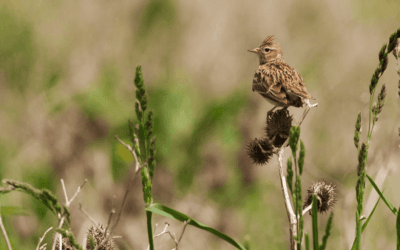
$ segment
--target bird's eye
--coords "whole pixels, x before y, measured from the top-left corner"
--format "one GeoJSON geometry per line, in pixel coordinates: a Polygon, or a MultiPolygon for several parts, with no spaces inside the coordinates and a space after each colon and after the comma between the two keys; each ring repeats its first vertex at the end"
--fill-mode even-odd
{"type": "Polygon", "coordinates": [[[264,52],[266,52],[266,53],[270,51],[270,49],[268,48],[264,48],[264,52]]]}

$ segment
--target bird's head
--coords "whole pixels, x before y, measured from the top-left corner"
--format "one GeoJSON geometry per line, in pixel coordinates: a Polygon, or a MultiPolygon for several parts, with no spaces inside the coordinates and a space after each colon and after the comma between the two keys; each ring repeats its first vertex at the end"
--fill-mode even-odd
{"type": "Polygon", "coordinates": [[[264,64],[273,60],[282,58],[282,53],[279,44],[274,42],[275,38],[274,36],[268,36],[262,43],[260,46],[254,49],[248,50],[250,52],[257,53],[259,56],[260,60],[260,64],[264,64]]]}

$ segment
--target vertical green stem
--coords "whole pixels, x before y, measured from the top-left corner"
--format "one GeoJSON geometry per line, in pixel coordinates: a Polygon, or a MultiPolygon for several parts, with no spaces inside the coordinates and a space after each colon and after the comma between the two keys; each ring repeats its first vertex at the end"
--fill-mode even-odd
{"type": "MultiPolygon", "coordinates": [[[[144,200],[146,204],[146,208],[152,204],[152,185],[147,167],[148,166],[144,166],[141,170],[142,176],[142,183],[144,196],[144,200]]],[[[152,213],[148,211],[146,211],[147,223],[147,227],[149,242],[150,250],[154,250],[153,236],[152,225],[152,213]]]]}
{"type": "MultiPolygon", "coordinates": [[[[130,129],[132,135],[132,141],[135,147],[139,148],[134,151],[136,151],[139,163],[141,167],[141,171],[143,194],[145,204],[148,208],[152,203],[152,177],[154,169],[154,161],[150,164],[147,156],[151,155],[150,150],[150,138],[153,128],[152,111],[148,111],[147,123],[145,117],[145,112],[147,108],[148,100],[145,89],[141,66],[136,66],[136,73],[134,81],[136,88],[136,98],[135,109],[137,118],[139,122],[139,128],[135,129],[132,123],[130,129]],[[136,144],[138,139],[138,145],[136,144]]],[[[149,241],[149,249],[154,250],[152,222],[152,212],[146,211],[148,237],[149,241]]]]}
{"type": "Polygon", "coordinates": [[[153,232],[152,229],[152,212],[148,211],[146,211],[147,223],[147,227],[149,243],[149,248],[150,250],[154,250],[153,232]]]}
{"type": "Polygon", "coordinates": [[[307,250],[311,249],[310,248],[309,236],[307,232],[305,235],[305,249],[307,250]]]}
{"type": "Polygon", "coordinates": [[[315,195],[313,195],[312,208],[312,220],[313,238],[313,248],[314,250],[318,250],[319,249],[318,234],[318,221],[317,216],[318,212],[317,207],[317,199],[315,195]]]}
{"type": "Polygon", "coordinates": [[[357,210],[356,213],[356,239],[355,244],[356,248],[354,249],[358,250],[361,250],[361,220],[359,218],[359,214],[357,210]]]}
{"type": "Polygon", "coordinates": [[[396,226],[397,238],[397,250],[400,250],[400,207],[399,210],[397,212],[396,226]]]}

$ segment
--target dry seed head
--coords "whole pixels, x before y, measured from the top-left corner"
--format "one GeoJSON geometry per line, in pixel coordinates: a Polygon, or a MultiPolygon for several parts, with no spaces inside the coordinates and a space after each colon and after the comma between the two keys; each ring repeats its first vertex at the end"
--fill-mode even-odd
{"type": "Polygon", "coordinates": [[[362,121],[361,112],[359,112],[356,123],[356,130],[359,132],[363,131],[362,130],[361,125],[362,125],[362,121]]]}
{"type": "Polygon", "coordinates": [[[373,91],[376,87],[378,83],[379,78],[380,78],[381,71],[381,67],[379,65],[378,67],[375,71],[371,79],[371,84],[369,86],[370,93],[371,95],[373,91]]]}
{"type": "Polygon", "coordinates": [[[398,29],[397,32],[396,32],[392,34],[391,35],[389,39],[388,48],[388,53],[393,51],[396,46],[398,36],[399,38],[400,36],[400,29],[398,29]]]}
{"type": "Polygon", "coordinates": [[[318,212],[322,213],[327,211],[333,207],[336,201],[336,186],[331,183],[332,184],[328,184],[323,180],[312,183],[307,190],[307,196],[305,201],[303,205],[303,208],[305,208],[312,204],[312,198],[313,194],[315,194],[317,198],[318,212]]]}
{"type": "Polygon", "coordinates": [[[362,129],[361,124],[362,126],[361,112],[359,112],[356,123],[355,127],[354,142],[357,149],[359,146],[359,142],[362,129]]]}
{"type": "Polygon", "coordinates": [[[354,142],[357,149],[359,147],[360,133],[356,131],[355,134],[354,138],[354,142]]]}
{"type": "Polygon", "coordinates": [[[372,108],[372,113],[375,113],[377,106],[376,102],[374,102],[372,108]]]}
{"type": "Polygon", "coordinates": [[[87,238],[86,249],[89,250],[91,249],[90,241],[89,236],[92,236],[93,240],[95,244],[95,247],[98,246],[106,239],[106,241],[97,249],[102,250],[110,250],[114,249],[114,244],[112,235],[110,231],[105,232],[105,229],[103,225],[99,224],[97,227],[93,226],[91,226],[88,230],[87,234],[87,238]]]}
{"type": "Polygon", "coordinates": [[[379,61],[381,61],[384,57],[387,45],[385,44],[384,44],[381,49],[379,53],[379,61]]]}
{"type": "Polygon", "coordinates": [[[382,62],[382,66],[380,67],[381,71],[382,74],[386,69],[388,64],[388,58],[386,57],[384,57],[382,62]]]}
{"type": "Polygon", "coordinates": [[[366,143],[363,143],[361,147],[361,149],[358,159],[358,160],[360,164],[362,160],[366,151],[366,143]]]}
{"type": "Polygon", "coordinates": [[[395,46],[392,52],[393,54],[396,58],[397,60],[400,56],[400,38],[397,38],[395,46]]]}
{"type": "Polygon", "coordinates": [[[265,129],[268,137],[274,146],[278,148],[281,147],[288,137],[292,125],[293,117],[289,115],[289,113],[287,109],[281,109],[274,112],[269,116],[267,116],[266,124],[266,128],[265,129]]]}
{"type": "Polygon", "coordinates": [[[271,142],[268,138],[259,139],[255,138],[248,146],[248,154],[255,164],[264,164],[268,163],[274,152],[273,151],[274,147],[271,142]]]}
{"type": "MultiPolygon", "coordinates": [[[[69,239],[61,236],[62,237],[61,248],[63,250],[76,250],[76,248],[70,243],[69,239]]],[[[53,238],[56,242],[55,247],[56,250],[60,249],[60,234],[58,233],[54,233],[53,238]]]]}
{"type": "MultiPolygon", "coordinates": [[[[400,78],[399,79],[398,87],[399,91],[398,94],[400,98],[400,78]]],[[[400,77],[400,69],[398,72],[399,76],[400,77]]]]}
{"type": "Polygon", "coordinates": [[[384,101],[386,97],[386,94],[387,86],[385,82],[382,86],[381,91],[378,97],[378,102],[384,101]]]}
{"type": "Polygon", "coordinates": [[[380,114],[385,103],[386,95],[386,91],[387,89],[386,84],[385,82],[382,86],[381,90],[378,96],[378,101],[377,108],[376,112],[377,110],[377,117],[380,114]]]}
{"type": "Polygon", "coordinates": [[[366,143],[362,143],[358,158],[358,163],[359,161],[357,168],[357,175],[360,176],[361,172],[361,165],[363,161],[364,159],[365,161],[366,155],[367,147],[366,143]]]}

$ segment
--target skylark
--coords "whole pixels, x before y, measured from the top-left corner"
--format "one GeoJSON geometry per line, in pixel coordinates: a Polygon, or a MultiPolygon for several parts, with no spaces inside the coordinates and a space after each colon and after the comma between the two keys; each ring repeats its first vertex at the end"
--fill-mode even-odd
{"type": "Polygon", "coordinates": [[[268,117],[274,109],[278,107],[288,108],[289,106],[302,107],[304,103],[309,104],[309,99],[314,99],[307,91],[304,81],[300,74],[293,68],[284,62],[279,44],[274,42],[275,38],[274,36],[268,36],[259,47],[248,51],[258,54],[260,59],[260,65],[256,71],[253,79],[252,90],[257,92],[263,96],[266,100],[275,106],[268,112],[268,117]]]}

